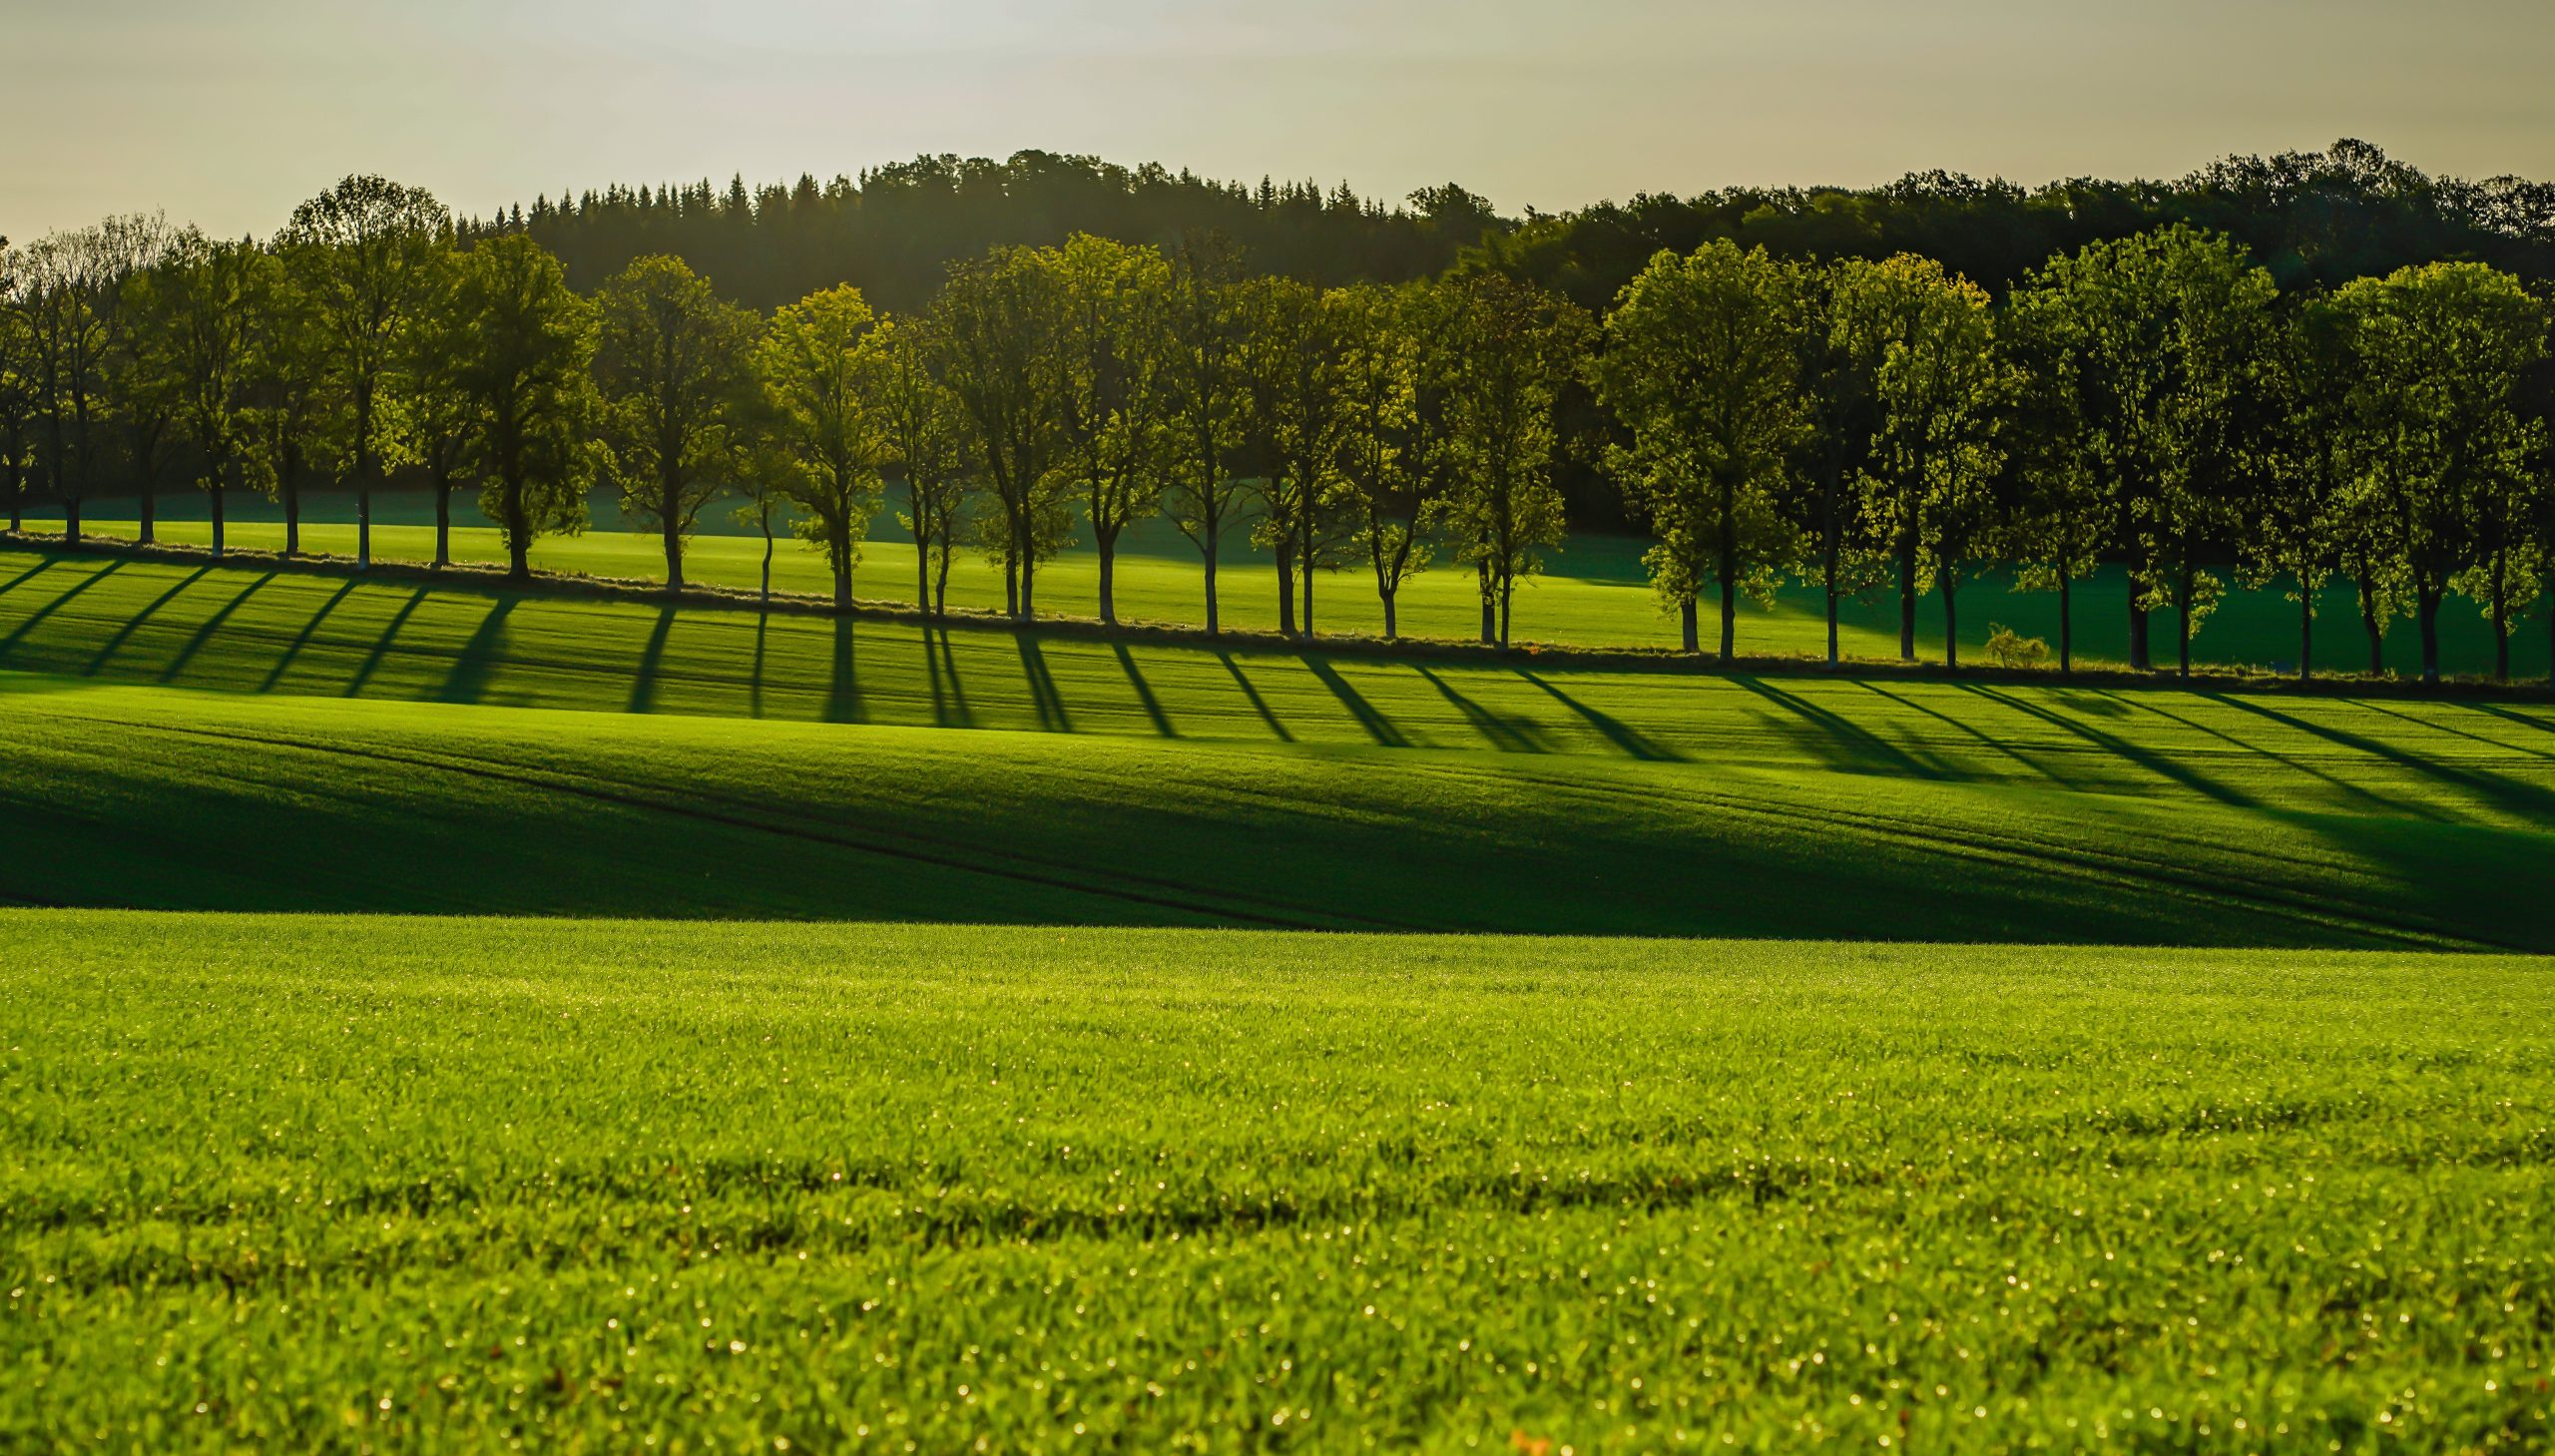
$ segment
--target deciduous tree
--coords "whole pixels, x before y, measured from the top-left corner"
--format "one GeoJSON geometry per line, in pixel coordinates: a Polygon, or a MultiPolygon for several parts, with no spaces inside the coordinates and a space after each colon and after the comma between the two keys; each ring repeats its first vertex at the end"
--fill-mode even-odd
{"type": "Polygon", "coordinates": [[[964,409],[933,373],[934,351],[919,319],[887,319],[880,321],[875,403],[889,464],[905,489],[905,504],[898,517],[916,546],[916,608],[930,616],[945,614],[948,577],[959,540],[967,483],[965,472],[975,450],[964,409]]]}
{"type": "Polygon", "coordinates": [[[1070,304],[1053,251],[1005,246],[984,258],[955,266],[930,311],[931,337],[941,351],[939,372],[970,418],[979,452],[980,480],[993,494],[996,511],[985,523],[989,551],[1004,569],[1007,609],[1020,621],[1033,619],[1035,570],[1070,541],[1069,476],[1059,469],[1070,447],[1064,427],[1068,386],[1064,340],[1070,304]]]}
{"type": "Polygon", "coordinates": [[[1475,567],[1481,592],[1483,642],[1508,646],[1516,582],[1540,570],[1542,550],[1559,544],[1565,533],[1562,499],[1551,478],[1557,437],[1552,414],[1558,394],[1580,368],[1590,329],[1586,315],[1556,294],[1498,273],[1479,273],[1460,281],[1457,342],[1449,388],[1449,440],[1455,487],[1448,502],[1448,529],[1462,559],[1475,567]]]}
{"type": "Polygon", "coordinates": [[[823,553],[832,576],[835,607],[851,606],[853,570],[878,500],[881,465],[889,449],[877,402],[883,372],[876,317],[856,288],[840,284],[778,309],[757,346],[753,368],[767,398],[772,445],[786,474],[786,493],[803,508],[795,529],[823,553]]]}
{"type": "Polygon", "coordinates": [[[1098,555],[1100,616],[1115,624],[1114,573],[1119,539],[1129,522],[1153,515],[1159,508],[1171,443],[1168,333],[1169,267],[1157,250],[1078,234],[1052,256],[1066,300],[1058,334],[1063,391],[1064,458],[1061,465],[1083,507],[1098,555]]]}
{"type": "Polygon", "coordinates": [[[591,373],[596,331],[593,306],[570,289],[557,259],[521,234],[483,239],[462,256],[454,299],[456,320],[470,343],[456,372],[456,384],[472,405],[473,461],[482,481],[482,509],[499,527],[509,552],[509,572],[518,580],[529,578],[529,546],[540,534],[577,534],[587,525],[586,489],[594,474],[593,433],[600,410],[591,373]]]}
{"type": "Polygon", "coordinates": [[[600,323],[596,360],[612,471],[625,517],[661,537],[669,592],[684,589],[684,549],[703,507],[728,484],[724,467],[732,462],[758,324],[751,313],[718,297],[710,283],[677,257],[654,253],[635,259],[600,288],[595,300],[600,323]]]}
{"type": "Polygon", "coordinates": [[[1218,572],[1222,539],[1239,512],[1242,489],[1235,465],[1245,443],[1249,406],[1244,374],[1246,319],[1242,296],[1240,252],[1229,241],[1214,235],[1191,235],[1171,258],[1164,382],[1167,391],[1168,477],[1163,502],[1166,512],[1203,555],[1205,629],[1211,637],[1219,632],[1218,572]]]}
{"type": "Polygon", "coordinates": [[[226,548],[226,495],[231,489],[261,484],[264,477],[254,392],[279,269],[273,257],[252,241],[219,242],[191,230],[179,237],[166,257],[130,281],[126,305],[141,370],[165,388],[171,422],[190,444],[210,506],[212,555],[219,560],[226,548]]]}

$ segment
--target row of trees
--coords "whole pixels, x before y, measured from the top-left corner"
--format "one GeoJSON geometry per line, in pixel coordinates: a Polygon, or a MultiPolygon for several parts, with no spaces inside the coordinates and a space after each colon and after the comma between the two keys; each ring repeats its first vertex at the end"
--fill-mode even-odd
{"type": "Polygon", "coordinates": [[[2516,277],[2481,262],[2432,263],[2289,294],[2227,237],[2179,225],[2054,255],[2001,298],[1916,254],[1806,262],[1724,239],[1652,257],[1600,321],[1556,292],[1487,267],[1391,286],[1250,275],[1232,243],[1201,233],[1167,249],[1079,234],[1054,246],[1004,246],[954,265],[926,306],[886,317],[849,284],[819,289],[765,316],[727,300],[680,258],[645,254],[581,295],[556,257],[520,232],[464,240],[430,197],[359,177],[304,205],[271,243],[226,242],[126,219],[10,252],[0,332],[0,473],[15,515],[32,486],[60,500],[76,537],[81,501],[111,481],[151,494],[179,473],[211,494],[217,552],[227,492],[276,494],[296,553],[301,489],[327,478],[357,491],[359,558],[369,562],[369,494],[396,468],[432,488],[445,563],[452,491],[475,483],[521,574],[533,538],[582,528],[591,483],[617,484],[626,516],[662,538],[672,588],[702,511],[733,491],[768,538],[783,521],[826,556],[842,603],[871,520],[890,494],[914,542],[917,599],[937,610],[955,552],[974,547],[1003,569],[1009,610],[1031,617],[1040,567],[1088,530],[1111,620],[1117,544],[1131,522],[1164,515],[1200,549],[1212,632],[1221,549],[1243,530],[1275,560],[1281,631],[1311,633],[1318,575],[1350,565],[1371,574],[1390,633],[1402,584],[1443,558],[1475,578],[1484,642],[1507,643],[1514,592],[1565,532],[1557,466],[1575,452],[1612,478],[1655,537],[1650,575],[1695,652],[1702,601],[1718,600],[1720,653],[1737,653],[1737,603],[1797,575],[1824,593],[1833,661],[1840,600],[1894,590],[1908,658],[1922,595],[1938,594],[1953,655],[1962,585],[2004,567],[2060,595],[2060,667],[2072,667],[2073,588],[2106,561],[2128,569],[2133,663],[2150,666],[2149,613],[2171,611],[2179,668],[2233,573],[2300,603],[2300,672],[2311,670],[2315,604],[2332,578],[2351,582],[2374,666],[2389,622],[2413,618],[2435,677],[2438,614],[2452,592],[2481,603],[2506,664],[2513,621],[2555,583],[2555,495],[2545,484],[2545,310],[2516,277]]]}

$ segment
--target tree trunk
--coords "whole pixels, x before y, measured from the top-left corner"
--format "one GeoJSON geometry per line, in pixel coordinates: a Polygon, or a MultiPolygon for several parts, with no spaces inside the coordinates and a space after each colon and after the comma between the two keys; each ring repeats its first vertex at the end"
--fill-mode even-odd
{"type": "Polygon", "coordinates": [[[1114,608],[1114,536],[1102,536],[1095,532],[1099,556],[1099,606],[1101,619],[1104,624],[1115,626],[1117,621],[1114,608]]]}
{"type": "MultiPolygon", "coordinates": [[[[357,571],[367,571],[371,560],[370,541],[371,513],[370,508],[370,491],[367,483],[358,486],[358,538],[357,571]]],[[[528,566],[525,571],[517,575],[528,574],[528,566]]]]}
{"type": "Polygon", "coordinates": [[[294,472],[287,471],[280,484],[285,520],[285,533],[283,555],[286,560],[294,559],[299,553],[299,513],[298,484],[294,472]]]}
{"type": "Polygon", "coordinates": [[[1306,550],[1301,559],[1301,584],[1300,621],[1303,638],[1310,639],[1315,635],[1313,610],[1314,602],[1314,574],[1311,553],[1306,550]]]}
{"type": "Polygon", "coordinates": [[[1939,575],[1943,607],[1945,634],[1945,664],[1948,670],[1959,667],[1956,601],[1956,588],[1951,571],[1945,570],[1939,575]]]}
{"type": "Polygon", "coordinates": [[[829,532],[827,556],[833,575],[833,607],[838,612],[848,611],[852,605],[852,556],[847,523],[837,522],[829,532]]]}
{"type": "Polygon", "coordinates": [[[2299,681],[2304,683],[2311,679],[2312,663],[2314,606],[2311,593],[2301,579],[2300,588],[2300,652],[2299,666],[2299,681]]]}
{"type": "Polygon", "coordinates": [[[1217,578],[1218,554],[1211,531],[1210,542],[1202,551],[1204,562],[1204,588],[1206,633],[1212,638],[1219,634],[1219,604],[1217,578]]]}
{"type": "Polygon", "coordinates": [[[530,575],[528,559],[529,523],[523,502],[523,487],[520,481],[508,481],[503,488],[503,501],[507,524],[510,576],[517,581],[528,580],[530,575]]]}
{"type": "Polygon", "coordinates": [[[1514,575],[1503,575],[1499,582],[1499,613],[1498,646],[1503,651],[1510,647],[1514,583],[1514,575]]]}
{"type": "Polygon", "coordinates": [[[156,491],[150,482],[146,480],[140,483],[138,537],[142,544],[154,544],[156,540],[156,491]]]}
{"type": "Polygon", "coordinates": [[[678,508],[679,500],[674,491],[669,491],[663,504],[662,523],[663,546],[667,565],[667,589],[670,594],[678,594],[684,589],[683,564],[683,546],[678,508]]]}
{"type": "Polygon", "coordinates": [[[1900,611],[1900,661],[1912,664],[1915,660],[1916,591],[1915,587],[1916,547],[1914,535],[1911,531],[1904,535],[1898,554],[1900,611]]]}
{"type": "Polygon", "coordinates": [[[1382,607],[1384,632],[1388,641],[1398,641],[1396,613],[1396,593],[1391,590],[1384,590],[1379,592],[1382,607]]]}
{"type": "MultiPolygon", "coordinates": [[[[1822,576],[1827,666],[1834,669],[1839,663],[1838,606],[1839,536],[1836,514],[1837,481],[1831,478],[1826,481],[1822,496],[1822,576]]],[[[1688,635],[1688,651],[1695,651],[1691,626],[1688,635]]]]}
{"type": "Polygon", "coordinates": [[[945,540],[938,545],[938,564],[932,600],[932,612],[937,617],[946,617],[946,592],[952,554],[945,540]]]}
{"type": "Polygon", "coordinates": [[[65,540],[67,545],[76,546],[82,541],[81,502],[77,495],[66,495],[64,499],[65,521],[65,540]]]}
{"type": "Polygon", "coordinates": [[[2437,618],[2440,601],[2440,591],[2426,583],[2417,586],[2421,664],[2421,680],[2427,684],[2435,684],[2439,677],[2438,660],[2437,618]]]}
{"type": "Polygon", "coordinates": [[[1735,658],[1736,595],[1735,583],[1726,573],[1719,584],[1720,635],[1719,648],[1719,660],[1724,667],[1731,666],[1735,658]]]}
{"type": "Polygon", "coordinates": [[[1035,563],[1024,558],[1021,575],[1020,594],[1020,620],[1025,623],[1033,621],[1035,616],[1034,597],[1035,563]]]}
{"type": "MultiPolygon", "coordinates": [[[[926,616],[935,615],[931,591],[930,566],[930,538],[927,526],[916,530],[917,568],[917,611],[926,616]]],[[[917,505],[914,519],[920,524],[924,519],[917,505]]]]}
{"type": "Polygon", "coordinates": [[[2072,674],[2072,578],[2062,566],[2058,578],[2059,601],[2061,616],[2059,635],[2060,674],[2064,677],[2072,674]]]}
{"type": "Polygon", "coordinates": [[[1480,639],[1482,646],[1494,645],[1496,640],[1495,604],[1489,569],[1486,563],[1477,568],[1481,610],[1480,639]]]}
{"type": "Polygon", "coordinates": [[[1004,562],[1005,600],[1005,614],[1017,620],[1020,613],[1019,571],[1016,556],[1008,559],[1004,562]]]}
{"type": "Polygon", "coordinates": [[[226,543],[225,490],[217,474],[209,488],[211,536],[211,555],[214,560],[220,560],[224,557],[226,543]]]}
{"type": "Polygon", "coordinates": [[[2192,613],[2192,584],[2186,577],[2177,601],[2178,639],[2178,655],[2177,676],[2181,679],[2189,679],[2191,667],[2192,613]]]}
{"type": "Polygon", "coordinates": [[[766,516],[764,534],[766,546],[762,562],[762,573],[761,596],[763,606],[767,609],[771,594],[771,574],[775,543],[767,518],[766,516]]]}
{"type": "Polygon", "coordinates": [[[1699,627],[1699,602],[1695,595],[1689,594],[1681,603],[1681,650],[1688,655],[1700,655],[1699,627]]]}
{"type": "Polygon", "coordinates": [[[2490,607],[2495,639],[2495,682],[2506,684],[2509,680],[2509,611],[2506,586],[2507,580],[2506,561],[2498,550],[2490,565],[2492,586],[2490,607]]]}
{"type": "Polygon", "coordinates": [[[436,523],[436,542],[434,567],[439,570],[450,566],[450,504],[451,486],[448,479],[438,478],[435,485],[436,523]]]}
{"type": "Polygon", "coordinates": [[[1278,581],[1278,623],[1282,636],[1293,637],[1296,631],[1296,621],[1294,609],[1294,577],[1292,551],[1288,545],[1281,542],[1278,549],[1276,565],[1278,581]]]}
{"type": "Polygon", "coordinates": [[[2383,631],[2375,611],[2373,583],[2364,572],[2356,580],[2361,617],[2368,651],[2368,674],[2373,677],[2384,674],[2383,649],[2383,631]]]}
{"type": "Polygon", "coordinates": [[[2133,574],[2128,583],[2129,599],[2129,625],[2131,669],[2142,673],[2152,671],[2152,658],[2148,612],[2140,603],[2141,592],[2138,581],[2133,574]]]}

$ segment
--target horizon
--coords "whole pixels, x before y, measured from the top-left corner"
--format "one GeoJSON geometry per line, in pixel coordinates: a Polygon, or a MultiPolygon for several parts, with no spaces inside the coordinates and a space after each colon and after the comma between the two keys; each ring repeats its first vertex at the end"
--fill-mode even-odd
{"type": "Polygon", "coordinates": [[[995,0],[934,7],[903,0],[840,12],[769,0],[709,20],[661,3],[604,14],[592,0],[516,12],[477,0],[426,14],[348,11],[299,0],[258,0],[208,20],[164,0],[130,1],[29,18],[0,78],[28,115],[81,118],[55,145],[0,157],[0,235],[22,241],[120,213],[159,212],[217,235],[270,235],[296,203],[349,173],[378,173],[427,189],[463,216],[619,185],[845,176],[923,155],[1081,154],[1228,181],[1308,180],[1396,203],[1416,188],[1455,181],[1506,214],[1567,211],[1650,191],[1689,196],[1735,187],[1868,187],[1932,169],[2035,186],[2072,177],[2171,180],[2228,156],[2316,150],[2356,136],[2430,175],[2555,175],[2555,97],[2532,75],[2555,16],[2508,0],[2457,0],[2410,26],[2379,0],[2227,9],[2173,0],[2135,15],[2053,16],[2013,0],[1962,0],[1913,16],[1869,0],[1834,0],[1811,14],[1613,0],[1563,22],[1512,3],[1470,8],[1451,31],[1452,0],[1367,14],[1334,0],[1276,14],[1239,1],[1087,0],[1062,9],[995,0]]]}

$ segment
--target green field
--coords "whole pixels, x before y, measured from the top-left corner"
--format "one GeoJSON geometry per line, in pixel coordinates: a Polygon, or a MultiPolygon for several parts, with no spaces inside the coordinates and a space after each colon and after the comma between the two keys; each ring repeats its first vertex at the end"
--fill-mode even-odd
{"type": "MultiPolygon", "coordinates": [[[[1640,540],[1584,532],[1552,555],[1546,574],[1527,582],[1514,609],[1516,640],[1586,647],[1675,647],[1678,632],[1645,581],[1640,540]]],[[[1133,527],[1122,547],[1117,590],[1121,618],[1172,624],[1203,623],[1203,578],[1196,549],[1164,521],[1133,527]]],[[[2244,591],[2232,578],[2228,600],[2195,641],[2196,663],[2241,666],[2293,666],[2298,654],[2297,607],[2275,591],[2244,591]]],[[[662,547],[651,535],[622,528],[609,493],[597,493],[589,534],[538,541],[531,559],[540,568],[627,580],[663,580],[662,547]]],[[[1457,570],[1435,570],[1420,575],[1404,590],[1399,623],[1407,634],[1469,641],[1478,634],[1478,600],[1471,576],[1457,570]]],[[[1744,604],[1739,638],[1743,655],[1823,657],[1824,619],[1817,595],[1795,586],[1772,612],[1744,604]]],[[[1992,622],[2056,641],[2055,596],[2015,592],[1991,577],[1962,594],[1962,652],[1980,662],[1992,622]]],[[[1263,631],[1276,627],[1274,567],[1237,531],[1226,547],[1219,591],[1225,625],[1263,631]]],[[[760,582],[763,546],[714,509],[706,512],[686,569],[696,582],[751,589],[760,582]]],[[[2077,647],[2081,663],[2119,663],[2127,654],[2125,581],[2115,570],[2077,591],[2077,647]]],[[[908,605],[915,598],[912,548],[888,510],[880,515],[855,580],[863,599],[908,605]]],[[[1379,634],[1382,620],[1369,572],[1354,567],[1318,579],[1315,624],[1325,632],[1379,634]]],[[[375,551],[386,559],[432,560],[431,510],[421,496],[392,493],[376,499],[375,551]]],[[[2364,640],[2348,590],[2336,585],[2319,607],[2317,660],[2326,671],[2354,672],[2367,665],[2364,640]]],[[[1042,570],[1037,600],[1043,611],[1096,616],[1097,557],[1082,546],[1042,570]]],[[[1848,656],[1894,660],[1898,651],[1895,596],[1845,603],[1841,647],[1848,656]]],[[[2474,605],[2458,599],[2442,613],[2443,663],[2451,673],[2487,674],[2492,663],[2489,627],[2474,605]]],[[[305,506],[304,549],[352,556],[356,540],[348,498],[315,493],[305,506]]],[[[993,611],[1003,603],[1000,572],[969,553],[952,572],[950,605],[993,611]]],[[[229,540],[240,548],[277,550],[283,538],[276,507],[255,499],[232,506],[229,540]]],[[[783,539],[774,557],[775,587],[814,595],[831,591],[821,560],[799,542],[783,539]]],[[[502,563],[502,542],[466,499],[456,503],[455,555],[460,561],[502,563]]],[[[202,497],[183,493],[162,501],[161,539],[188,545],[209,541],[202,497]]],[[[2548,648],[2542,607],[2513,639],[2513,675],[2544,680],[2548,648]]],[[[2419,671],[2418,641],[2411,624],[2398,622],[2387,639],[2387,666],[2401,676],[2419,671]]],[[[1919,653],[1929,661],[1941,657],[1941,603],[1930,596],[1919,605],[1919,653]]],[[[130,503],[102,502],[90,529],[130,537],[130,503]]],[[[2174,624],[2161,612],[2152,623],[2159,662],[2171,662],[2174,624]]]]}
{"type": "Polygon", "coordinates": [[[828,618],[13,549],[0,554],[0,1450],[1123,1451],[2533,1451],[2554,1443],[2555,703],[1601,668],[1538,658],[1409,658],[828,618]]]}
{"type": "Polygon", "coordinates": [[[2543,1450],[2555,1367],[2555,981],[2544,962],[2475,957],[1294,935],[1254,932],[624,924],[0,913],[5,1300],[0,1445],[178,1449],[909,1450],[1573,1449],[2543,1450]]]}
{"type": "Polygon", "coordinates": [[[2555,709],[2536,706],[1631,673],[1241,652],[366,585],[318,576],[76,558],[10,557],[0,583],[0,738],[15,769],[0,785],[15,856],[0,892],[22,901],[98,906],[745,916],[2321,946],[2409,944],[2555,950],[2541,889],[2555,877],[2555,709]]]}

